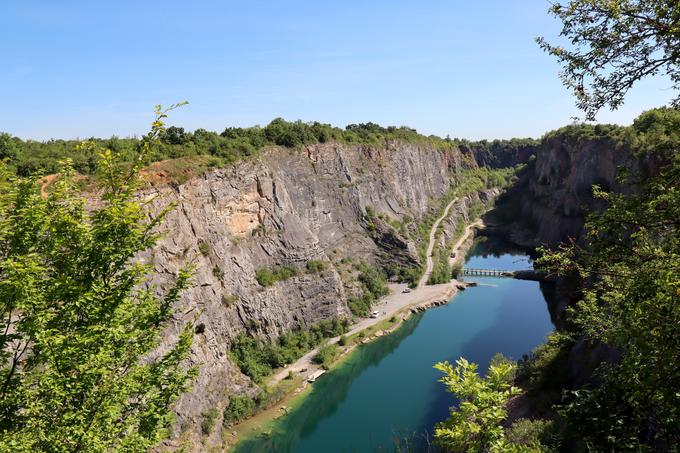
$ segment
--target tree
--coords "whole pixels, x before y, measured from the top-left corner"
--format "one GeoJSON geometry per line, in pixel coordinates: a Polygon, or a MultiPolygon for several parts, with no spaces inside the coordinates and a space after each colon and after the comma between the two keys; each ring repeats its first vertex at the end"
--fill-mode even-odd
{"type": "Polygon", "coordinates": [[[142,139],[131,164],[120,166],[116,154],[87,142],[82,145],[82,151],[99,152],[98,176],[101,196],[96,202],[90,202],[74,188],[75,176],[69,161],[63,163],[56,183],[48,194],[43,194],[36,179],[13,176],[4,164],[0,166],[0,364],[0,451],[53,452],[146,451],[164,437],[171,421],[169,407],[178,395],[185,391],[195,371],[183,365],[191,344],[192,326],[186,325],[177,342],[164,353],[154,353],[160,334],[173,314],[173,305],[190,280],[189,270],[183,270],[162,297],[156,296],[156,288],[148,286],[145,277],[151,268],[136,259],[139,253],[152,247],[158,239],[157,227],[170,208],[153,217],[135,197],[140,185],[139,170],[163,130],[163,121],[168,111],[158,107],[150,133],[142,139]]]}
{"type": "Polygon", "coordinates": [[[437,363],[434,367],[445,374],[440,380],[460,401],[458,408],[452,407],[449,418],[435,427],[435,437],[437,442],[449,452],[519,451],[516,446],[512,447],[505,441],[502,423],[507,415],[505,404],[513,396],[519,394],[520,390],[512,385],[516,365],[498,354],[492,362],[484,379],[477,372],[477,365],[462,358],[456,361],[455,369],[448,361],[437,363]]]}
{"type": "MultiPolygon", "coordinates": [[[[587,120],[593,120],[600,109],[607,106],[614,110],[622,104],[626,93],[638,80],[651,75],[662,74],[670,77],[674,90],[680,89],[680,3],[673,0],[572,0],[565,4],[559,2],[551,6],[550,12],[563,22],[561,35],[570,41],[572,48],[568,49],[562,46],[550,44],[542,37],[536,40],[544,50],[556,57],[563,66],[561,77],[565,85],[572,90],[577,100],[577,106],[585,112],[587,120]]],[[[674,106],[680,105],[680,96],[675,98],[674,106]]]]}
{"type": "Polygon", "coordinates": [[[0,132],[0,160],[5,159],[9,159],[11,160],[16,158],[18,150],[18,148],[13,139],[11,135],[6,133],[0,132]]]}

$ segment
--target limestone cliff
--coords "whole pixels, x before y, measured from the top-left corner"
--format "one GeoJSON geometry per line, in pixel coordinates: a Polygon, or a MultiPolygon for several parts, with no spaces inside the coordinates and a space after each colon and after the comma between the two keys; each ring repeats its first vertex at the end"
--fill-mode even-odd
{"type": "Polygon", "coordinates": [[[461,150],[472,153],[478,165],[493,168],[502,168],[513,167],[518,164],[526,164],[536,153],[540,143],[532,139],[513,139],[511,140],[501,140],[473,142],[465,142],[461,144],[461,150]]]}
{"type": "Polygon", "coordinates": [[[584,219],[587,213],[601,211],[604,207],[603,201],[593,197],[592,186],[597,184],[606,191],[627,192],[636,189],[632,184],[622,185],[618,177],[618,169],[624,168],[633,173],[647,174],[653,170],[655,164],[647,159],[635,156],[627,147],[617,144],[612,138],[583,139],[558,133],[547,136],[536,150],[535,158],[529,161],[527,167],[517,183],[505,194],[501,201],[502,205],[496,213],[498,226],[512,241],[524,246],[533,247],[541,245],[553,247],[562,242],[580,239],[583,233],[584,219]]]}
{"type": "MultiPolygon", "coordinates": [[[[197,433],[202,413],[212,408],[222,411],[232,394],[252,391],[250,380],[228,359],[229,344],[242,332],[274,339],[283,332],[331,318],[350,316],[346,301],[353,283],[341,267],[342,257],[376,263],[388,259],[407,266],[417,262],[418,258],[413,242],[382,221],[369,232],[366,208],[381,214],[381,219],[419,219],[456,183],[465,169],[477,166],[473,157],[456,149],[438,150],[426,145],[399,142],[380,147],[321,144],[298,150],[272,149],[251,160],[239,162],[230,168],[215,170],[178,186],[157,187],[145,193],[155,211],[170,203],[176,204],[164,223],[165,236],[148,257],[155,267],[154,282],[161,285],[189,261],[196,264],[195,285],[183,295],[173,325],[165,334],[164,342],[173,342],[183,324],[192,320],[197,327],[190,361],[199,366],[199,374],[190,393],[182,397],[177,406],[178,432],[197,433]],[[256,270],[275,265],[290,265],[300,270],[296,276],[267,287],[260,286],[255,277],[256,270]],[[311,259],[326,262],[325,270],[319,274],[304,272],[305,264],[311,259]]],[[[464,216],[468,201],[462,201],[457,212],[464,216]]]]}

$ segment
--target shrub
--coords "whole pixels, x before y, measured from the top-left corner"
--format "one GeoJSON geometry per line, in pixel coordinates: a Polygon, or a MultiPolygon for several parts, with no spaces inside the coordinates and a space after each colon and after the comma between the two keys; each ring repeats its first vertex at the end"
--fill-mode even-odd
{"type": "Polygon", "coordinates": [[[297,275],[296,269],[290,266],[275,266],[271,269],[265,268],[261,268],[256,271],[256,279],[260,285],[266,287],[271,286],[277,282],[285,280],[297,275]]]}
{"type": "Polygon", "coordinates": [[[348,338],[344,335],[342,335],[339,340],[338,343],[338,345],[343,346],[347,346],[349,342],[348,338]]]}
{"type": "Polygon", "coordinates": [[[361,317],[365,317],[369,314],[371,306],[370,301],[368,301],[364,298],[359,298],[353,296],[349,297],[347,302],[349,310],[353,315],[361,317]]]}
{"type": "Polygon", "coordinates": [[[367,316],[373,303],[379,298],[389,293],[387,285],[387,280],[385,274],[379,270],[370,266],[366,262],[362,262],[356,267],[359,271],[359,275],[358,279],[362,287],[362,298],[350,297],[348,300],[348,306],[351,312],[356,316],[367,316]]]}
{"type": "Polygon", "coordinates": [[[554,422],[550,420],[540,419],[536,420],[522,419],[517,419],[506,432],[506,440],[510,443],[516,445],[521,445],[531,447],[535,450],[540,451],[549,451],[540,447],[546,447],[552,445],[555,429],[554,422]]]}
{"type": "Polygon", "coordinates": [[[223,416],[223,423],[225,426],[229,424],[239,422],[252,414],[255,408],[255,401],[247,395],[236,395],[231,398],[228,406],[225,408],[223,416]]]}
{"type": "Polygon", "coordinates": [[[427,283],[431,285],[436,284],[448,283],[451,279],[452,271],[449,265],[449,257],[445,249],[441,248],[434,259],[435,260],[432,273],[429,278],[427,283]]]}
{"type": "Polygon", "coordinates": [[[203,256],[205,256],[209,255],[210,251],[210,247],[209,244],[203,241],[199,241],[198,246],[198,248],[200,252],[203,256]]]}
{"type": "Polygon", "coordinates": [[[507,416],[506,402],[515,395],[519,394],[520,390],[512,385],[515,364],[501,357],[493,360],[484,378],[477,373],[477,365],[461,358],[456,363],[455,367],[448,362],[436,363],[435,368],[443,372],[444,376],[439,380],[460,400],[459,406],[450,408],[450,417],[435,426],[435,441],[447,451],[509,451],[497,447],[505,447],[504,431],[501,424],[507,416]]]}
{"type": "Polygon", "coordinates": [[[332,364],[337,356],[338,350],[338,346],[335,344],[327,344],[321,347],[317,353],[313,358],[313,362],[320,365],[325,369],[329,369],[332,364]]]}
{"type": "Polygon", "coordinates": [[[226,295],[222,295],[222,303],[226,306],[228,307],[238,302],[239,300],[238,296],[237,296],[233,294],[226,295]]]}
{"type": "Polygon", "coordinates": [[[318,273],[324,271],[326,266],[326,263],[322,261],[318,260],[309,260],[306,264],[306,268],[308,272],[313,273],[318,273]]]}
{"type": "Polygon", "coordinates": [[[223,273],[220,267],[216,265],[212,268],[212,273],[216,278],[220,279],[223,277],[223,273]]]}
{"type": "Polygon", "coordinates": [[[216,420],[219,414],[218,410],[216,408],[212,408],[202,414],[201,430],[204,435],[208,435],[212,433],[214,426],[216,420]]]}

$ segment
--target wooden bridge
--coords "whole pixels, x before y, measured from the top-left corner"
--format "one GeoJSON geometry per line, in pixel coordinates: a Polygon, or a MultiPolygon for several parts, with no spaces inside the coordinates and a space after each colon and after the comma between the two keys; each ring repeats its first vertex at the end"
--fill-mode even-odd
{"type": "Polygon", "coordinates": [[[462,275],[473,276],[481,276],[504,277],[513,277],[514,273],[513,271],[493,269],[488,269],[472,268],[464,267],[462,270],[462,275]]]}

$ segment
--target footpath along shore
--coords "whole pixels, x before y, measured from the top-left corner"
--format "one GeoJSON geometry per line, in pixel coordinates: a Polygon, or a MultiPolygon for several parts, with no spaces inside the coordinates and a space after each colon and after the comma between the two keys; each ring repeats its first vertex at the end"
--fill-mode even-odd
{"type": "MultiPolygon", "coordinates": [[[[344,336],[349,337],[369,330],[380,323],[396,318],[385,330],[375,330],[361,341],[343,349],[339,357],[346,357],[360,344],[366,343],[391,332],[397,329],[411,314],[448,303],[455,294],[466,287],[466,283],[453,279],[446,284],[424,285],[433,267],[433,253],[436,230],[439,224],[446,216],[455,199],[445,208],[444,213],[433,225],[427,250],[426,274],[421,279],[417,288],[404,292],[409,287],[405,284],[389,284],[390,294],[382,298],[373,308],[381,313],[377,318],[365,318],[354,324],[344,336]]],[[[318,346],[293,363],[279,370],[267,380],[268,387],[274,387],[292,374],[299,380],[300,386],[277,404],[232,427],[232,438],[228,442],[233,447],[245,433],[256,431],[262,426],[288,411],[289,407],[283,404],[291,404],[308,386],[307,379],[323,368],[312,361],[319,350],[318,346]]],[[[466,226],[463,234],[452,248],[451,254],[457,258],[450,258],[450,263],[454,264],[458,257],[462,257],[472,243],[473,233],[484,226],[480,219],[466,226]]],[[[340,336],[329,339],[327,343],[335,344],[340,340],[340,336]]],[[[339,358],[333,365],[339,364],[343,360],[339,358]]]]}

